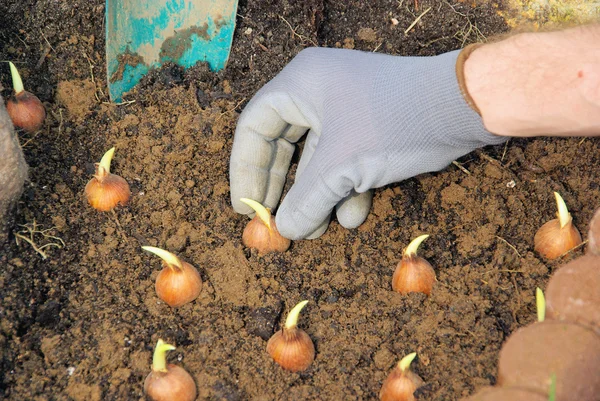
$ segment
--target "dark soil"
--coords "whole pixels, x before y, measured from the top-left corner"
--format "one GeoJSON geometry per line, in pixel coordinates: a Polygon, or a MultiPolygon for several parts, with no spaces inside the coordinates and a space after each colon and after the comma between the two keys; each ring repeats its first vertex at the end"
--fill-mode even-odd
{"type": "MultiPolygon", "coordinates": [[[[0,6],[0,59],[17,62],[27,87],[45,102],[49,117],[38,135],[20,134],[31,177],[19,204],[14,232],[0,254],[0,398],[11,400],[142,400],[142,384],[150,366],[153,347],[159,337],[178,346],[168,359],[187,368],[197,383],[200,400],[375,400],[384,379],[399,358],[413,351],[419,352],[413,368],[427,384],[418,391],[420,400],[456,400],[494,382],[499,348],[510,332],[535,320],[534,288],[544,288],[550,274],[564,261],[582,254],[581,248],[557,262],[544,261],[532,250],[535,229],[555,215],[553,191],[561,192],[582,234],[600,200],[598,181],[600,142],[594,139],[552,139],[518,140],[470,154],[441,173],[426,174],[376,191],[372,213],[359,229],[345,230],[334,221],[326,234],[317,240],[294,242],[289,252],[261,257],[241,246],[241,233],[248,219],[233,212],[229,201],[228,160],[237,118],[246,101],[302,49],[312,45],[353,48],[402,55],[434,55],[506,31],[497,2],[453,2],[420,0],[416,11],[414,1],[242,1],[228,69],[215,75],[201,65],[186,71],[171,65],[149,75],[123,105],[107,104],[104,50],[104,1],[4,0],[0,6]],[[310,301],[298,324],[315,340],[317,360],[306,372],[292,375],[273,363],[265,351],[266,341],[291,307],[304,298],[310,301]],[[160,246],[176,253],[199,269],[205,284],[198,300],[174,311],[158,299],[153,284],[161,266],[158,259],[140,250],[142,245],[160,246]],[[117,148],[112,170],[129,181],[134,195],[129,205],[105,214],[88,207],[82,192],[102,154],[113,145],[117,148]],[[431,235],[419,252],[432,263],[439,279],[430,298],[419,294],[404,296],[391,292],[391,278],[403,247],[423,232],[431,235]],[[24,241],[16,243],[14,234],[36,223],[38,231],[32,235],[38,247],[51,242],[60,245],[45,247],[46,260],[24,241]],[[403,31],[430,5],[432,9],[406,36],[403,31]]],[[[0,83],[9,88],[8,66],[1,64],[0,83]]]]}

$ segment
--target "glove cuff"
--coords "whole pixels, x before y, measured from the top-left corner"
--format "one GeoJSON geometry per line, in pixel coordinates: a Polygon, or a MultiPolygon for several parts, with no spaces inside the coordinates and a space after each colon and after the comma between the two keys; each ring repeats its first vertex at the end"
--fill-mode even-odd
{"type": "Polygon", "coordinates": [[[471,44],[461,50],[456,61],[456,75],[460,91],[464,99],[469,106],[476,112],[481,116],[481,113],[479,109],[467,89],[465,77],[464,72],[464,66],[466,61],[473,51],[477,49],[483,45],[482,43],[474,43],[476,44],[471,44]]]}

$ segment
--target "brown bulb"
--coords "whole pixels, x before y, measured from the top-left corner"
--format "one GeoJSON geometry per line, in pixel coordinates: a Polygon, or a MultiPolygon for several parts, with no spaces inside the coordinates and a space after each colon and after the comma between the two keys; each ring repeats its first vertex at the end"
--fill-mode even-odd
{"type": "Polygon", "coordinates": [[[120,176],[110,173],[110,165],[115,149],[114,147],[105,153],[100,163],[96,165],[96,173],[93,178],[89,181],[85,188],[85,194],[90,205],[94,208],[101,211],[110,211],[118,205],[124,205],[128,203],[131,194],[129,184],[120,176]]]}
{"type": "Polygon", "coordinates": [[[34,132],[41,128],[46,116],[45,108],[39,99],[31,93],[26,91],[23,91],[9,98],[6,104],[6,108],[14,126],[29,132],[34,132]]]}
{"type": "Polygon", "coordinates": [[[179,307],[194,300],[199,296],[202,286],[202,281],[199,272],[191,264],[181,261],[181,268],[174,265],[170,265],[165,262],[163,263],[164,267],[157,277],[155,285],[156,292],[160,299],[172,307],[179,307]]]}
{"type": "Polygon", "coordinates": [[[419,292],[430,296],[436,277],[435,272],[429,262],[423,258],[417,256],[416,252],[421,242],[429,236],[427,235],[422,235],[413,240],[406,249],[403,254],[402,259],[398,264],[392,279],[392,286],[393,290],[402,294],[407,294],[411,292],[419,292]]]}
{"type": "Polygon", "coordinates": [[[415,401],[414,392],[424,384],[423,380],[409,369],[410,364],[416,355],[416,353],[411,353],[401,360],[388,376],[382,385],[379,395],[380,401],[415,401]]]}
{"type": "Polygon", "coordinates": [[[545,258],[550,259],[555,259],[582,243],[582,238],[577,228],[572,223],[570,219],[566,226],[561,227],[559,219],[554,219],[545,223],[536,233],[534,239],[534,249],[545,258]]]}
{"type": "Polygon", "coordinates": [[[270,211],[259,203],[250,199],[242,198],[241,201],[253,208],[256,212],[256,216],[248,223],[243,232],[242,239],[242,243],[247,247],[257,249],[260,255],[272,252],[284,252],[289,248],[291,241],[280,234],[276,227],[275,218],[271,216],[270,211]]]}
{"type": "Polygon", "coordinates": [[[102,167],[98,167],[97,173],[88,183],[85,189],[85,193],[89,204],[94,208],[101,211],[110,211],[118,205],[126,205],[130,197],[130,188],[127,182],[121,177],[112,173],[106,174],[102,174],[102,167]]]}
{"type": "Polygon", "coordinates": [[[315,349],[312,341],[306,332],[296,327],[299,313],[308,301],[303,301],[294,307],[289,314],[284,327],[273,335],[269,340],[267,344],[267,351],[273,360],[283,368],[292,372],[305,371],[315,359],[315,349]]]}
{"type": "Polygon", "coordinates": [[[573,225],[571,216],[561,196],[556,191],[555,193],[558,209],[558,218],[546,222],[536,233],[534,237],[534,248],[539,254],[548,259],[555,259],[582,243],[582,238],[577,228],[573,225]]]}
{"type": "Polygon", "coordinates": [[[183,261],[173,254],[159,248],[144,246],[143,249],[155,254],[163,259],[163,270],[158,274],[155,284],[155,289],[158,297],[171,307],[178,307],[193,301],[199,296],[202,288],[202,279],[197,269],[190,264],[183,261]]]}
{"type": "Polygon", "coordinates": [[[6,104],[7,111],[15,127],[21,128],[29,132],[36,132],[42,125],[46,116],[45,108],[39,99],[33,94],[24,90],[23,83],[18,71],[12,62],[9,62],[13,84],[14,94],[9,99],[6,104]]]}
{"type": "Polygon", "coordinates": [[[312,341],[306,332],[296,327],[288,329],[283,328],[275,333],[269,340],[267,344],[267,351],[271,356],[275,362],[287,370],[294,372],[306,370],[314,360],[315,350],[312,341]]]}
{"type": "Polygon", "coordinates": [[[194,401],[197,396],[197,391],[195,383],[192,377],[186,370],[179,366],[172,364],[167,364],[165,355],[167,351],[175,349],[175,347],[158,340],[153,359],[152,370],[147,376],[144,382],[144,393],[153,401],[170,401],[174,400],[181,401],[194,401]]]}
{"type": "Polygon", "coordinates": [[[255,216],[248,224],[245,228],[242,237],[243,244],[247,247],[257,249],[260,254],[264,254],[272,252],[283,252],[287,250],[292,242],[288,239],[280,235],[276,226],[274,217],[270,215],[270,227],[267,227],[258,216],[255,216]]]}

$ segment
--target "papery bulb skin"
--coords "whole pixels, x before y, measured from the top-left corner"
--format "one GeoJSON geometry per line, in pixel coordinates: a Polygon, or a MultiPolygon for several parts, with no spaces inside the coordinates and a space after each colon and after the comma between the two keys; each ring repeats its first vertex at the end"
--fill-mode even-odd
{"type": "Polygon", "coordinates": [[[28,132],[32,133],[40,129],[42,126],[46,116],[46,111],[41,101],[34,95],[27,91],[21,91],[21,92],[10,97],[6,103],[6,108],[14,126],[22,129],[28,132]]]}
{"type": "Polygon", "coordinates": [[[270,216],[270,227],[265,224],[257,215],[248,223],[243,232],[242,239],[242,243],[249,248],[256,248],[261,255],[273,252],[284,252],[290,247],[291,241],[281,235],[277,229],[274,216],[270,216]]]}
{"type": "Polygon", "coordinates": [[[179,366],[172,364],[168,364],[167,372],[151,371],[146,378],[144,382],[144,391],[149,398],[153,401],[192,401],[196,400],[197,394],[196,386],[194,381],[190,374],[184,369],[179,366]]]}
{"type": "Polygon", "coordinates": [[[126,205],[130,198],[131,194],[129,185],[126,180],[119,176],[111,173],[103,174],[98,172],[88,183],[85,188],[85,194],[89,204],[94,208],[100,211],[109,211],[120,205],[126,205]]]}
{"type": "Polygon", "coordinates": [[[577,228],[572,223],[572,219],[569,217],[568,223],[561,227],[559,219],[554,219],[547,222],[537,231],[534,237],[534,250],[547,259],[552,260],[559,257],[582,243],[582,238],[577,228]]]}
{"type": "Polygon", "coordinates": [[[392,282],[392,286],[393,290],[402,294],[407,294],[411,292],[418,292],[430,295],[436,280],[436,276],[432,266],[428,261],[414,254],[412,255],[404,255],[401,261],[398,265],[393,275],[392,282]]]}
{"type": "Polygon", "coordinates": [[[414,392],[423,384],[423,380],[419,376],[412,372],[399,373],[394,370],[386,380],[382,386],[380,393],[380,401],[415,401],[414,392]]]}
{"type": "Polygon", "coordinates": [[[572,218],[562,197],[558,192],[554,192],[557,206],[557,218],[549,221],[543,225],[536,233],[534,237],[534,249],[541,255],[546,258],[551,260],[559,257],[582,243],[582,238],[577,228],[573,225],[572,218]]]}
{"type": "Polygon", "coordinates": [[[307,305],[308,301],[306,300],[300,302],[290,310],[283,328],[275,333],[269,340],[267,344],[267,351],[276,363],[283,368],[292,372],[296,372],[306,370],[311,364],[315,357],[315,350],[314,345],[307,333],[297,327],[298,320],[300,311],[307,305]]]}
{"type": "Polygon", "coordinates": [[[162,339],[158,339],[153,356],[152,369],[144,381],[144,392],[151,401],[194,401],[197,395],[197,391],[195,383],[192,377],[186,370],[179,366],[172,364],[167,364],[166,353],[176,349],[173,345],[165,343],[162,339]]]}
{"type": "Polygon", "coordinates": [[[276,363],[283,368],[292,372],[297,372],[306,370],[312,363],[315,357],[315,349],[312,341],[306,332],[296,327],[288,328],[284,328],[276,332],[269,340],[267,344],[267,351],[276,363]]]}
{"type": "Polygon", "coordinates": [[[436,278],[435,273],[430,263],[422,257],[417,256],[417,251],[421,243],[430,236],[428,234],[424,234],[412,240],[403,252],[402,259],[398,264],[392,278],[392,286],[393,290],[402,294],[407,294],[411,292],[418,292],[430,295],[436,278]]]}
{"type": "Polygon", "coordinates": [[[202,280],[198,271],[195,267],[188,263],[181,261],[181,267],[170,265],[164,262],[164,267],[156,278],[155,287],[158,297],[171,307],[179,307],[195,300],[200,294],[202,287],[202,280]]]}
{"type": "Polygon", "coordinates": [[[14,64],[9,61],[11,75],[13,86],[13,94],[6,103],[6,109],[15,127],[21,128],[29,132],[36,132],[42,125],[46,116],[45,108],[41,102],[36,96],[29,92],[24,90],[23,82],[18,70],[14,64]]]}
{"type": "Polygon", "coordinates": [[[420,376],[410,370],[410,364],[415,357],[417,353],[411,353],[403,358],[390,373],[383,383],[379,395],[380,401],[415,401],[414,392],[423,385],[424,383],[420,376]]]}

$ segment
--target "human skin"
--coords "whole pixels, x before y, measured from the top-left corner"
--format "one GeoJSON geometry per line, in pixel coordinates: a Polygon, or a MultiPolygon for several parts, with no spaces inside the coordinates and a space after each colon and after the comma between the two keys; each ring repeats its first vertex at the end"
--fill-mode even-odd
{"type": "Polygon", "coordinates": [[[600,24],[593,24],[560,31],[518,34],[497,42],[484,45],[474,50],[465,62],[464,71],[467,90],[480,111],[486,129],[497,135],[526,137],[537,136],[600,136],[600,24]]]}
{"type": "Polygon", "coordinates": [[[7,239],[6,232],[10,225],[10,212],[15,205],[22,191],[24,182],[27,177],[27,166],[15,132],[12,124],[4,105],[4,102],[0,96],[0,244],[4,243],[7,239]]]}

